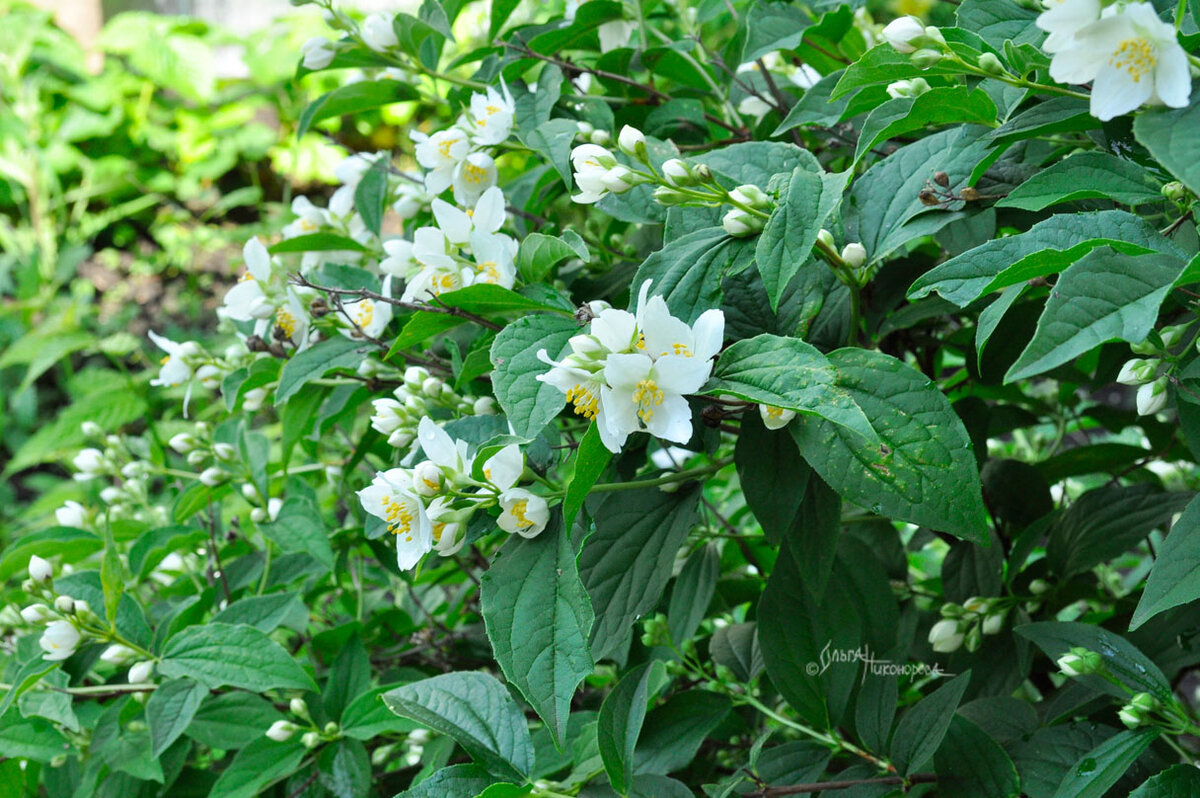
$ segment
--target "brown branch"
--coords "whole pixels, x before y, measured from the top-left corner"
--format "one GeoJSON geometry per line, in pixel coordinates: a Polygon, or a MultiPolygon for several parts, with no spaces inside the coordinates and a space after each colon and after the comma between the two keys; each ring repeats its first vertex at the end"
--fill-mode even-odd
{"type": "Polygon", "coordinates": [[[859,786],[884,785],[902,785],[931,784],[937,782],[937,775],[930,773],[919,773],[908,777],[890,776],[872,779],[863,779],[817,782],[767,788],[746,794],[746,798],[778,798],[782,796],[847,789],[859,786]]]}
{"type": "Polygon", "coordinates": [[[404,309],[445,314],[465,319],[495,331],[501,330],[503,326],[482,317],[464,310],[442,304],[437,305],[423,302],[409,302],[366,289],[344,289],[316,284],[301,274],[293,273],[290,277],[290,282],[294,285],[311,288],[332,295],[353,296],[370,299],[404,309]]]}

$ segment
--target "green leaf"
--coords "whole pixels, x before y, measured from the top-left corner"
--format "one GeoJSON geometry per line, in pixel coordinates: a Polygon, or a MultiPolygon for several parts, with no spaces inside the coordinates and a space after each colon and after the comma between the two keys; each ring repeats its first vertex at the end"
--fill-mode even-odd
{"type": "Polygon", "coordinates": [[[575,136],[579,133],[577,123],[572,119],[555,118],[531,130],[518,130],[517,134],[522,143],[539,155],[559,173],[568,192],[572,185],[572,172],[570,156],[575,136]]]}
{"type": "Polygon", "coordinates": [[[321,783],[338,798],[358,798],[364,795],[368,795],[372,780],[371,763],[366,748],[357,740],[342,738],[332,745],[323,748],[318,760],[321,783]]]}
{"type": "Polygon", "coordinates": [[[1037,17],[1037,12],[1014,3],[997,3],[990,0],[963,0],[955,12],[958,27],[972,31],[995,48],[1002,48],[1006,40],[1018,44],[1038,44],[1041,38],[1041,32],[1034,23],[1037,17]]]}
{"type": "Polygon", "coordinates": [[[47,661],[39,657],[34,657],[21,665],[12,681],[12,685],[6,692],[3,699],[0,703],[0,718],[2,718],[15,700],[35,686],[48,673],[58,667],[58,661],[47,661]]]}
{"type": "Polygon", "coordinates": [[[524,716],[507,691],[495,678],[479,672],[452,672],[404,685],[384,694],[384,702],[396,714],[412,719],[437,732],[450,736],[479,763],[501,778],[524,781],[533,767],[533,748],[524,716]]]}
{"type": "Polygon", "coordinates": [[[209,697],[196,713],[186,730],[186,735],[204,745],[225,750],[241,748],[261,738],[274,722],[285,718],[267,700],[255,694],[240,692],[231,692],[209,697]]]}
{"type": "Polygon", "coordinates": [[[365,355],[360,351],[365,344],[340,335],[320,342],[305,350],[294,355],[283,365],[275,395],[275,406],[282,405],[290,397],[311,381],[322,377],[329,371],[336,368],[356,368],[362,361],[365,355]]]}
{"type": "Polygon", "coordinates": [[[238,752],[208,793],[209,798],[252,798],[261,794],[264,788],[293,774],[308,751],[297,739],[284,742],[277,742],[263,736],[256,740],[238,752]]]}
{"type": "Polygon", "coordinates": [[[1200,122],[1200,106],[1193,102],[1189,107],[1180,109],[1148,111],[1135,117],[1133,128],[1135,138],[1150,151],[1156,160],[1195,194],[1200,194],[1200,142],[1194,134],[1200,122]]]}
{"type": "Polygon", "coordinates": [[[678,646],[683,646],[695,633],[706,614],[713,597],[719,575],[719,555],[712,543],[698,549],[688,558],[675,582],[672,590],[667,614],[671,638],[678,646]]]}
{"type": "Polygon", "coordinates": [[[571,337],[580,331],[574,322],[561,316],[540,314],[517,319],[499,332],[491,348],[491,360],[496,370],[492,377],[495,396],[517,436],[533,438],[556,416],[566,403],[565,395],[556,388],[537,379],[538,375],[546,373],[550,367],[537,358],[537,352],[544,348],[550,357],[557,360],[571,337]]]}
{"type": "Polygon", "coordinates": [[[521,241],[518,256],[518,269],[523,278],[530,283],[543,281],[552,268],[564,260],[571,258],[580,258],[587,262],[589,255],[586,246],[581,240],[569,242],[561,238],[539,233],[531,233],[521,241]]]}
{"type": "Polygon", "coordinates": [[[755,252],[755,260],[770,302],[771,311],[777,310],[785,289],[801,268],[826,268],[825,264],[817,262],[810,257],[818,235],[830,213],[841,200],[849,172],[833,174],[816,173],[802,166],[796,168],[779,191],[779,200],[757,241],[755,252]]]}
{"type": "Polygon", "coordinates": [[[989,152],[986,135],[989,129],[980,126],[964,125],[939,132],[902,147],[885,159],[875,164],[854,182],[847,201],[843,204],[847,239],[861,241],[872,261],[881,259],[910,240],[934,233],[963,215],[953,212],[963,209],[961,203],[951,203],[935,209],[925,206],[918,197],[922,188],[939,171],[945,172],[952,187],[968,185],[976,168],[1000,156],[1000,150],[989,152]]]}
{"type": "Polygon", "coordinates": [[[863,123],[854,157],[856,163],[872,149],[887,140],[930,126],[957,123],[995,124],[997,115],[995,103],[987,93],[980,88],[970,89],[964,86],[936,87],[914,98],[901,98],[891,99],[873,109],[863,123]]]}
{"type": "Polygon", "coordinates": [[[779,136],[796,127],[818,126],[823,127],[831,126],[839,122],[849,101],[848,96],[836,101],[831,100],[831,94],[844,72],[840,70],[823,77],[813,86],[806,91],[801,99],[793,105],[772,136],[779,136]]]}
{"type": "Polygon", "coordinates": [[[269,248],[270,254],[282,254],[317,251],[340,251],[363,252],[368,251],[366,247],[357,241],[351,238],[330,233],[319,232],[286,239],[276,243],[269,248]]]}
{"type": "Polygon", "coordinates": [[[980,480],[969,436],[944,395],[924,374],[894,358],[879,352],[857,349],[843,349],[832,352],[829,359],[838,373],[838,387],[847,392],[879,432],[880,443],[874,443],[822,419],[799,415],[789,427],[803,456],[822,479],[847,500],[890,518],[926,526],[978,543],[986,542],[987,523],[980,480]]]}
{"type": "Polygon", "coordinates": [[[764,334],[735,342],[721,354],[713,372],[713,379],[701,393],[709,395],[732,394],[746,400],[791,410],[803,415],[823,419],[848,429],[870,441],[878,441],[879,437],[864,412],[856,403],[850,391],[839,384],[840,376],[832,362],[812,345],[796,338],[764,334]]]}
{"type": "Polygon", "coordinates": [[[209,692],[207,687],[189,679],[169,679],[162,682],[147,701],[145,711],[152,744],[152,755],[159,758],[188,727],[197,711],[209,692]]]}
{"type": "Polygon", "coordinates": [[[498,663],[510,683],[518,688],[542,718],[559,746],[565,742],[567,720],[575,690],[594,667],[587,644],[594,617],[588,596],[580,579],[567,530],[556,521],[535,538],[525,539],[515,536],[497,552],[492,565],[481,578],[481,605],[487,633],[498,663]]]}
{"type": "Polygon", "coordinates": [[[579,570],[596,615],[591,644],[593,658],[597,660],[623,652],[631,639],[634,621],[655,607],[671,575],[674,555],[687,536],[693,521],[699,494],[694,487],[685,486],[670,495],[654,487],[607,493],[592,510],[596,531],[587,539],[579,556],[579,570]]]}
{"type": "Polygon", "coordinates": [[[947,733],[958,706],[970,680],[970,671],[953,678],[923,698],[905,713],[897,725],[890,748],[890,758],[903,775],[909,775],[921,769],[937,751],[947,733]]]}
{"type": "Polygon", "coordinates": [[[248,625],[268,634],[276,629],[290,616],[297,613],[307,614],[308,610],[295,593],[277,593],[263,596],[247,596],[235,601],[213,617],[212,622],[217,623],[248,625]]]}
{"type": "Polygon", "coordinates": [[[889,84],[901,79],[939,75],[955,75],[964,73],[962,67],[954,63],[954,59],[944,59],[928,67],[915,65],[910,56],[899,52],[887,42],[882,42],[865,53],[846,69],[831,95],[834,100],[864,87],[889,84]]]}
{"type": "Polygon", "coordinates": [[[765,666],[757,635],[757,622],[727,624],[715,630],[709,642],[710,656],[715,663],[730,668],[736,678],[742,681],[751,682],[759,675],[765,666]]]}
{"type": "Polygon", "coordinates": [[[612,459],[612,453],[606,448],[601,440],[597,423],[592,423],[588,428],[569,462],[565,482],[565,487],[563,503],[564,527],[569,533],[578,512],[582,507],[588,494],[612,459]]]}
{"type": "Polygon", "coordinates": [[[1055,204],[1086,199],[1106,199],[1129,206],[1161,201],[1160,183],[1144,169],[1132,162],[1107,153],[1090,151],[1076,154],[1039,171],[996,203],[996,207],[1010,207],[1032,211],[1038,211],[1055,204]]]}
{"type": "Polygon", "coordinates": [[[1116,340],[1139,343],[1153,330],[1162,303],[1183,269],[1180,261],[1169,255],[1124,255],[1104,245],[1093,250],[1062,272],[1047,302],[1033,338],[1003,379],[1006,384],[1039,374],[1067,363],[1101,344],[1116,340]]]}
{"type": "Polygon", "coordinates": [[[1192,499],[1192,494],[1183,492],[1165,493],[1150,483],[1130,486],[1109,485],[1088,492],[1075,501],[1050,530],[1046,547],[1046,559],[1052,571],[1063,578],[1075,575],[1116,557],[1136,545],[1155,528],[1167,522],[1192,499]]]}
{"type": "Polygon", "coordinates": [[[1184,259],[1180,250],[1145,221],[1124,211],[1109,210],[1098,212],[1054,215],[1019,234],[989,241],[939,265],[915,281],[908,293],[909,300],[920,299],[934,292],[962,307],[993,291],[1061,271],[1095,248],[1106,245],[1126,254],[1159,252],[1179,258],[1182,270],[1184,259]]]}
{"type": "Polygon", "coordinates": [[[477,314],[484,314],[541,311],[552,311],[561,315],[566,315],[562,308],[534,300],[498,285],[485,283],[477,283],[470,286],[439,295],[438,300],[439,304],[477,314]]]}
{"type": "Polygon", "coordinates": [[[1021,778],[1021,786],[1031,798],[1051,798],[1068,771],[1073,769],[1095,745],[1113,734],[1112,728],[1088,722],[1062,724],[1037,729],[1027,740],[1010,743],[1009,747],[1021,778]]]}
{"type": "MultiPolygon", "coordinates": [[[[733,708],[727,696],[701,690],[688,690],[675,693],[668,701],[649,712],[643,725],[635,752],[634,771],[640,777],[645,774],[665,774],[680,770],[692,762],[701,745],[713,730],[723,722],[733,708]]],[[[652,792],[642,798],[658,798],[652,792]]]]}
{"type": "Polygon", "coordinates": [[[1177,764],[1155,774],[1130,794],[1129,798],[1192,798],[1200,794],[1200,772],[1191,764],[1177,764]]]}
{"type": "Polygon", "coordinates": [[[275,521],[258,523],[258,528],[284,551],[290,553],[299,552],[307,554],[329,569],[333,568],[334,556],[321,515],[308,499],[292,495],[285,500],[275,521]]]}
{"type": "Polygon", "coordinates": [[[393,798],[475,798],[495,782],[495,778],[482,768],[473,764],[460,764],[443,768],[435,772],[423,781],[398,794],[393,798]]]}
{"type": "Polygon", "coordinates": [[[818,599],[824,595],[833,568],[841,527],[841,500],[837,493],[818,476],[812,475],[808,480],[803,500],[793,517],[785,534],[784,539],[808,590],[818,599]]]}
{"type": "Polygon", "coordinates": [[[430,341],[433,337],[448,330],[466,323],[466,318],[445,313],[419,311],[410,317],[390,347],[385,359],[389,360],[402,350],[411,347],[430,341]]]}
{"type": "Polygon", "coordinates": [[[1017,769],[1004,749],[990,736],[971,721],[959,715],[953,715],[944,740],[934,755],[935,772],[938,778],[937,784],[939,796],[946,798],[976,798],[980,796],[999,798],[1017,798],[1021,793],[1017,769]]]}
{"type": "Polygon", "coordinates": [[[313,681],[287,651],[260,631],[249,626],[212,623],[203,626],[187,627],[174,635],[166,643],[158,669],[164,677],[191,678],[214,689],[227,685],[260,692],[272,689],[316,689],[313,681]]]}
{"type": "Polygon", "coordinates": [[[1078,681],[1096,691],[1126,700],[1129,692],[1149,692],[1163,702],[1172,701],[1169,683],[1158,666],[1124,638],[1100,627],[1085,623],[1048,621],[1026,624],[1016,627],[1016,633],[1032,641],[1051,659],[1055,661],[1074,647],[1081,647],[1100,654],[1107,669],[1124,687],[1118,686],[1097,675],[1075,677],[1078,681]]]}
{"type": "Polygon", "coordinates": [[[495,39],[512,13],[520,5],[520,0],[492,0],[490,6],[488,39],[495,39]]]}
{"type": "Polygon", "coordinates": [[[767,54],[780,50],[790,50],[799,45],[804,31],[812,25],[812,20],[804,9],[786,4],[767,2],[754,2],[750,7],[745,24],[747,35],[742,53],[741,62],[751,62],[767,54]]]}
{"type": "Polygon", "coordinates": [[[748,409],[743,415],[734,453],[734,459],[744,500],[769,540],[776,543],[781,541],[793,524],[805,496],[805,492],[812,470],[801,457],[795,442],[786,430],[767,430],[756,409],[748,409]]]}
{"type": "Polygon", "coordinates": [[[1193,499],[1159,547],[1157,556],[1143,592],[1130,623],[1130,630],[1136,629],[1152,617],[1168,609],[1200,599],[1200,500],[1193,499]]]}
{"type": "Polygon", "coordinates": [[[323,95],[306,107],[298,122],[297,137],[303,137],[311,126],[326,119],[344,115],[352,115],[368,110],[400,102],[420,100],[420,94],[413,86],[393,80],[365,80],[343,86],[323,95]]]}
{"type": "Polygon", "coordinates": [[[362,176],[354,191],[354,204],[366,228],[377,236],[380,235],[383,217],[388,197],[389,157],[379,156],[362,176]]]}
{"type": "Polygon", "coordinates": [[[102,549],[104,544],[100,537],[90,532],[68,527],[55,526],[48,529],[26,532],[5,542],[5,550],[0,559],[0,580],[8,580],[15,575],[26,571],[31,556],[36,555],[44,558],[61,557],[64,562],[76,562],[102,549]]]}
{"type": "Polygon", "coordinates": [[[659,679],[663,674],[663,666],[658,661],[636,667],[625,675],[602,703],[597,721],[597,738],[600,754],[611,784],[618,793],[626,794],[633,780],[634,753],[644,720],[649,699],[651,678],[656,674],[659,679]]]}
{"type": "Polygon", "coordinates": [[[709,227],[694,231],[670,242],[650,255],[639,267],[633,282],[636,291],[647,280],[652,281],[652,293],[662,295],[673,315],[691,324],[706,310],[721,305],[721,282],[726,274],[736,269],[735,263],[748,265],[753,255],[751,241],[729,237],[721,227],[709,227]]]}
{"type": "Polygon", "coordinates": [[[1069,770],[1055,793],[1055,798],[1101,798],[1125,773],[1158,736],[1161,731],[1157,728],[1144,728],[1136,730],[1124,730],[1095,747],[1084,756],[1073,770],[1069,770]]]}

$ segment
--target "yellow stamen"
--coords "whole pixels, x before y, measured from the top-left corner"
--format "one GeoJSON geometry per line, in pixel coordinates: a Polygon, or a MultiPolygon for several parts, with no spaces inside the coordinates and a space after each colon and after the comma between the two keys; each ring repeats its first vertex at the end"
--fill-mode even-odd
{"type": "Polygon", "coordinates": [[[649,422],[654,414],[654,407],[661,405],[664,399],[664,394],[654,380],[648,378],[642,380],[638,383],[632,396],[633,401],[638,406],[637,416],[645,422],[649,422]]]}
{"type": "Polygon", "coordinates": [[[297,323],[295,317],[287,310],[283,308],[279,308],[276,312],[276,322],[289,339],[293,338],[296,330],[297,323]]]}
{"type": "Polygon", "coordinates": [[[1109,62],[1115,68],[1125,70],[1136,84],[1140,82],[1141,78],[1154,70],[1157,62],[1154,49],[1144,36],[1123,40],[1114,53],[1109,62]]]}
{"type": "Polygon", "coordinates": [[[594,418],[598,414],[599,400],[598,396],[592,387],[579,384],[567,391],[566,398],[568,402],[573,404],[573,412],[588,419],[594,418]]]}
{"type": "Polygon", "coordinates": [[[514,518],[518,527],[523,528],[532,526],[533,522],[526,517],[527,505],[527,500],[519,500],[512,505],[510,512],[514,518]]]}

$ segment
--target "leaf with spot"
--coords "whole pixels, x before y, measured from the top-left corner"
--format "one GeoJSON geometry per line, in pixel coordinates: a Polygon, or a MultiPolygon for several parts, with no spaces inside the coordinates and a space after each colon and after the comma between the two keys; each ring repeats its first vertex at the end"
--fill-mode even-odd
{"type": "Polygon", "coordinates": [[[879,352],[857,349],[841,349],[830,354],[829,360],[838,374],[837,386],[846,391],[871,421],[880,442],[873,442],[825,420],[809,416],[798,416],[789,427],[804,457],[825,482],[847,500],[888,517],[925,526],[978,543],[985,543],[987,524],[980,479],[969,436],[944,395],[925,375],[895,358],[879,352]]]}

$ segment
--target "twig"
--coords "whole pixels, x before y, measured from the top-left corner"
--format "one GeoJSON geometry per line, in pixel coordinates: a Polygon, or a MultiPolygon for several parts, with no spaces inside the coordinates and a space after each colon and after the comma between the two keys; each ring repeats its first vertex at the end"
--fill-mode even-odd
{"type": "Polygon", "coordinates": [[[740,530],[734,525],[706,498],[701,496],[701,502],[713,515],[720,524],[730,532],[730,536],[735,542],[747,562],[763,575],[764,570],[753,553],[740,530]]]}
{"type": "Polygon", "coordinates": [[[459,308],[420,302],[409,302],[391,297],[366,289],[345,289],[315,284],[301,274],[293,273],[290,277],[290,282],[294,285],[311,288],[331,295],[354,296],[369,299],[409,310],[447,314],[471,321],[494,331],[499,331],[503,326],[479,316],[459,308]]]}
{"type": "Polygon", "coordinates": [[[919,773],[908,777],[890,776],[872,779],[863,779],[817,782],[767,788],[746,794],[746,798],[773,798],[808,793],[847,789],[859,786],[878,785],[902,785],[931,784],[937,782],[937,775],[930,773],[919,773]]]}
{"type": "Polygon", "coordinates": [[[227,604],[232,601],[230,588],[226,576],[225,571],[220,561],[217,549],[216,534],[217,523],[214,504],[209,503],[209,548],[213,570],[220,580],[227,604]]]}

